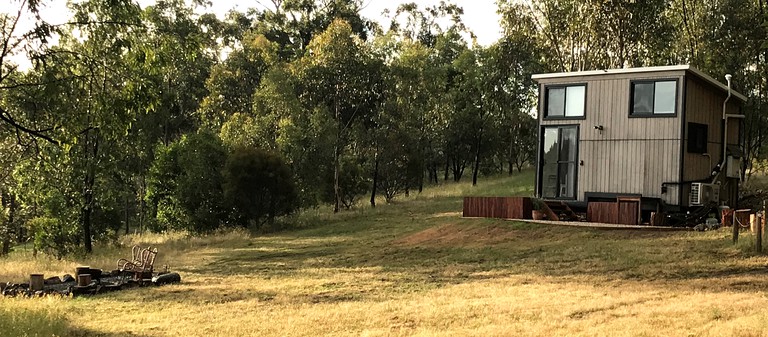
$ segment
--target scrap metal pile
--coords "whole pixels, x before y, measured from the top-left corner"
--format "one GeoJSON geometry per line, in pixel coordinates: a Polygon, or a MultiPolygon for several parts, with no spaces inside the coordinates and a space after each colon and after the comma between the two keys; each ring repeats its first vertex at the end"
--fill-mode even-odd
{"type": "Polygon", "coordinates": [[[157,253],[157,249],[134,246],[132,250],[132,259],[120,259],[117,264],[118,269],[107,272],[85,266],[76,268],[75,275],[66,274],[61,277],[57,276],[46,278],[41,274],[31,274],[29,283],[0,283],[0,293],[4,296],[42,297],[48,295],[75,296],[90,295],[144,286],[157,286],[181,282],[180,274],[168,272],[167,267],[161,272],[154,272],[154,263],[157,253]]]}

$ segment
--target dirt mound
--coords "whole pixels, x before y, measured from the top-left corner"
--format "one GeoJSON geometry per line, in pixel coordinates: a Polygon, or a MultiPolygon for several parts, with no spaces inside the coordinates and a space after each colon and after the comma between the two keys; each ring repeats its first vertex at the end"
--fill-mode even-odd
{"type": "Polygon", "coordinates": [[[394,240],[394,244],[406,246],[480,246],[500,243],[522,238],[525,231],[516,230],[509,227],[495,225],[491,226],[457,225],[455,224],[446,224],[437,226],[394,240]]]}

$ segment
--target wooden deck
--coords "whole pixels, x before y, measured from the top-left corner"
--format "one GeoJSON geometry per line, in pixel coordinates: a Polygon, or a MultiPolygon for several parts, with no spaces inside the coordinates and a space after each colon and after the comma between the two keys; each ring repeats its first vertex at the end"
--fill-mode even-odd
{"type": "Polygon", "coordinates": [[[632,225],[609,224],[605,223],[591,222],[563,221],[537,220],[515,219],[505,219],[511,221],[552,225],[576,227],[610,230],[630,230],[653,231],[687,231],[691,229],[683,227],[654,226],[632,225]]]}

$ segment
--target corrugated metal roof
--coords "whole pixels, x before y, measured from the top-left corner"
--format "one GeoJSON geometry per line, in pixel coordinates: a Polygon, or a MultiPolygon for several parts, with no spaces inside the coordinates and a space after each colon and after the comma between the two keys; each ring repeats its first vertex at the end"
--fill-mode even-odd
{"type": "MultiPolygon", "coordinates": [[[[644,67],[636,68],[615,69],[587,71],[558,73],[536,74],[531,77],[535,80],[573,77],[582,76],[593,76],[602,75],[621,74],[644,73],[671,71],[687,71],[717,87],[726,92],[728,91],[727,85],[722,83],[692,66],[688,65],[677,65],[673,66],[644,67]]],[[[735,90],[731,90],[733,96],[744,102],[748,99],[743,95],[735,90]]]]}

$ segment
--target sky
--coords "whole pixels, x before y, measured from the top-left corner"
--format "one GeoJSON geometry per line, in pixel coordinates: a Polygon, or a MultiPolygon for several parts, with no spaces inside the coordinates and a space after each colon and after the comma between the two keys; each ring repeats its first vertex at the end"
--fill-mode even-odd
{"type": "MultiPolygon", "coordinates": [[[[486,46],[496,41],[500,36],[499,16],[496,12],[495,0],[455,0],[452,2],[464,8],[465,13],[463,19],[468,28],[475,33],[480,44],[486,46]]],[[[394,11],[399,4],[407,2],[414,2],[422,8],[439,4],[440,0],[364,0],[363,16],[377,21],[386,29],[390,23],[381,13],[386,9],[394,11]]],[[[211,11],[221,17],[232,8],[243,12],[252,7],[260,7],[259,3],[271,4],[269,0],[210,0],[213,6],[206,10],[211,11]]],[[[67,0],[51,0],[42,2],[46,5],[42,14],[44,19],[52,23],[61,23],[66,21],[69,16],[66,6],[67,0]]],[[[139,0],[140,5],[145,6],[153,4],[154,0],[139,0]]],[[[9,10],[5,8],[0,8],[3,12],[9,10]]],[[[10,11],[15,6],[10,6],[10,11]]]]}
{"type": "MultiPolygon", "coordinates": [[[[487,46],[497,41],[501,35],[501,29],[499,25],[499,16],[496,12],[497,8],[494,0],[455,0],[451,1],[464,9],[463,21],[468,28],[474,32],[480,45],[487,46]]],[[[401,3],[414,2],[421,9],[439,4],[440,0],[364,0],[364,7],[361,13],[363,17],[375,20],[386,30],[389,25],[389,21],[382,13],[388,8],[392,13],[401,3]]],[[[271,5],[271,0],[210,0],[212,7],[199,9],[198,12],[212,12],[222,19],[229,10],[234,9],[240,11],[246,11],[251,7],[262,8],[260,4],[271,5]]],[[[71,15],[67,8],[67,0],[50,0],[42,2],[41,18],[52,24],[59,24],[67,22],[71,15]]],[[[23,69],[30,67],[32,63],[23,55],[12,55],[11,60],[23,69]]],[[[34,24],[31,18],[22,18],[16,34],[30,31],[34,24]]],[[[18,8],[19,1],[11,1],[9,6],[0,6],[0,11],[14,15],[18,8]]],[[[154,4],[156,0],[136,0],[144,7],[154,4]]]]}

